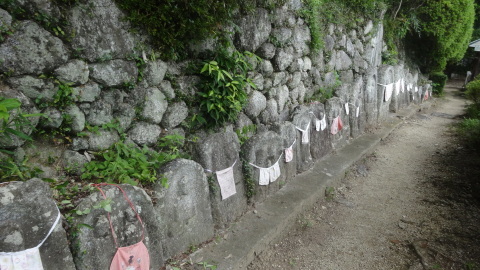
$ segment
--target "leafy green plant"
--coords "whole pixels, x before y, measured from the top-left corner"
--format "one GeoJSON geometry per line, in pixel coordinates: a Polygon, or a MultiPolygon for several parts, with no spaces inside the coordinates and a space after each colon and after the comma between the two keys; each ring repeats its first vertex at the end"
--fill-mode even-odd
{"type": "Polygon", "coordinates": [[[473,101],[475,105],[480,106],[480,78],[476,79],[470,82],[466,85],[467,90],[465,93],[467,97],[468,98],[473,101]]]}
{"type": "MultiPolygon", "coordinates": [[[[131,145],[127,145],[121,142],[116,142],[110,149],[97,153],[96,156],[99,160],[93,160],[85,164],[81,179],[94,179],[97,181],[123,183],[134,185],[143,184],[151,184],[157,181],[157,169],[163,164],[169,161],[160,159],[158,153],[150,150],[146,147],[139,149],[131,145]]],[[[167,180],[162,177],[162,185],[167,186],[167,180]]]]}
{"type": "Polygon", "coordinates": [[[81,178],[84,179],[94,179],[97,181],[123,183],[134,185],[140,184],[151,184],[155,182],[160,178],[161,183],[164,187],[168,187],[167,179],[157,175],[157,170],[164,164],[179,157],[186,157],[186,155],[180,152],[180,147],[184,139],[181,135],[168,135],[161,138],[158,143],[159,151],[150,150],[146,147],[141,149],[131,145],[127,145],[122,142],[118,142],[113,145],[107,150],[96,153],[97,160],[92,160],[85,165],[81,178]]]}
{"type": "Polygon", "coordinates": [[[0,42],[3,42],[6,38],[8,36],[13,34],[14,32],[14,28],[8,25],[4,22],[3,23],[1,18],[0,20],[0,42]]]}
{"type": "Polygon", "coordinates": [[[37,167],[32,166],[26,157],[22,162],[15,161],[14,157],[8,156],[6,158],[0,159],[0,182],[22,180],[28,180],[32,178],[37,177],[43,171],[37,167]]]}
{"type": "Polygon", "coordinates": [[[56,107],[54,108],[63,109],[70,105],[76,103],[73,95],[73,91],[72,84],[64,82],[52,76],[46,75],[40,75],[39,78],[46,79],[53,79],[54,82],[57,88],[57,90],[53,96],[53,100],[49,101],[45,101],[41,96],[36,99],[35,102],[39,108],[56,107]]]}
{"type": "Polygon", "coordinates": [[[243,157],[241,157],[242,165],[242,171],[244,176],[245,186],[245,192],[246,196],[249,201],[252,199],[255,194],[255,182],[253,178],[253,170],[251,166],[247,160],[243,157]]]}
{"type": "MultiPolygon", "coordinates": [[[[474,0],[441,0],[437,1],[425,1],[425,3],[413,11],[419,19],[419,32],[415,33],[411,31],[407,38],[407,50],[414,53],[412,56],[420,66],[423,72],[443,71],[447,64],[456,62],[461,60],[466,51],[472,35],[475,12],[474,0]]],[[[405,13],[412,13],[412,10],[406,10],[405,13]]],[[[406,1],[410,3],[415,1],[406,1]]]]}
{"type": "Polygon", "coordinates": [[[209,263],[205,261],[201,262],[198,262],[197,264],[202,266],[204,270],[213,270],[217,269],[217,266],[209,263]]]}
{"type": "Polygon", "coordinates": [[[240,142],[240,145],[242,145],[248,140],[251,135],[256,133],[256,128],[258,127],[254,124],[250,124],[252,125],[247,125],[243,127],[240,129],[235,130],[235,131],[240,142]]]}
{"type": "Polygon", "coordinates": [[[324,47],[323,40],[323,33],[320,19],[321,15],[321,10],[323,2],[322,0],[305,0],[305,6],[299,13],[307,22],[310,28],[311,40],[310,46],[311,50],[315,53],[320,51],[324,47]]]}
{"type": "Polygon", "coordinates": [[[444,87],[448,78],[443,72],[435,72],[430,74],[429,78],[432,82],[433,92],[439,95],[441,95],[443,92],[444,87]]]}
{"type": "Polygon", "coordinates": [[[335,195],[335,188],[330,186],[331,187],[326,187],[325,190],[325,197],[327,201],[332,201],[334,199],[335,195]]]}
{"type": "MultiPolygon", "coordinates": [[[[34,117],[38,117],[43,115],[41,114],[25,114],[20,110],[21,102],[17,99],[8,98],[0,97],[0,142],[9,142],[12,140],[12,136],[15,136],[21,139],[25,140],[32,141],[32,138],[23,131],[26,128],[33,128],[31,121],[27,118],[34,117]]],[[[2,151],[0,148],[0,151],[4,152],[6,151],[2,151]]]]}
{"type": "Polygon", "coordinates": [[[461,122],[460,123],[458,127],[458,132],[463,138],[467,143],[467,144],[476,149],[480,148],[480,119],[468,118],[466,119],[465,119],[461,122]]]}
{"type": "Polygon", "coordinates": [[[260,61],[260,58],[249,52],[241,53],[235,50],[230,53],[225,50],[220,50],[214,60],[204,63],[203,67],[200,72],[202,76],[202,82],[200,83],[199,100],[199,106],[202,117],[206,120],[206,124],[211,127],[221,125],[226,122],[236,120],[237,115],[243,108],[247,101],[247,95],[244,89],[248,86],[256,88],[255,84],[247,77],[247,72],[252,70],[252,65],[248,62],[247,57],[251,58],[255,61],[260,61]]]}
{"type": "Polygon", "coordinates": [[[162,1],[150,0],[141,1],[133,0],[115,0],[119,7],[125,11],[127,19],[135,26],[148,34],[151,38],[152,42],[163,58],[176,59],[185,57],[189,44],[202,41],[207,38],[219,35],[224,31],[224,26],[229,24],[232,20],[236,10],[242,7],[251,6],[252,0],[241,1],[231,0],[201,0],[191,1],[169,0],[162,1]]]}

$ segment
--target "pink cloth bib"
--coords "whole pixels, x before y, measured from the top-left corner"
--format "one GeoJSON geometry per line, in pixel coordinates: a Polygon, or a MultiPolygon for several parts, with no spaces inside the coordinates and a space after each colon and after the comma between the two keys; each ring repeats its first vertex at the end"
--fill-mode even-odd
{"type": "Polygon", "coordinates": [[[105,199],[107,198],[100,186],[110,185],[116,187],[121,190],[125,199],[129,205],[136,215],[139,222],[140,222],[142,229],[142,236],[140,242],[129,246],[123,247],[119,247],[117,240],[110,217],[110,213],[107,213],[109,223],[117,250],[112,261],[110,266],[110,270],[150,270],[150,259],[148,251],[146,247],[143,242],[145,230],[144,225],[138,213],[132,203],[129,199],[124,190],[118,185],[102,183],[103,184],[93,184],[101,193],[105,199]]]}

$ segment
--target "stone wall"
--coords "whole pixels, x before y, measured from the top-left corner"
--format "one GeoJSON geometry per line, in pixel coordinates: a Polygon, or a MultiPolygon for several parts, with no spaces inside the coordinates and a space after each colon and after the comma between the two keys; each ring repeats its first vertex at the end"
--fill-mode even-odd
{"type": "MultiPolygon", "coordinates": [[[[201,131],[189,135],[199,137],[191,151],[192,160],[176,159],[160,170],[169,180],[170,187],[166,189],[159,184],[148,193],[139,188],[123,185],[145,223],[145,242],[151,253],[152,267],[159,268],[169,258],[212,238],[217,230],[226,228],[246,211],[250,204],[260,203],[280,189],[298,174],[312,167],[314,162],[358,137],[368,128],[387,120],[390,114],[412,103],[422,102],[425,93],[432,90],[417,70],[401,63],[395,66],[382,65],[383,27],[366,20],[350,30],[341,25],[329,25],[325,31],[323,51],[312,53],[309,46],[311,40],[309,26],[296,12],[302,8],[300,1],[292,0],[284,6],[271,10],[259,8],[253,13],[238,18],[239,31],[231,37],[237,49],[255,52],[262,60],[249,75],[258,87],[248,89],[248,103],[236,121],[215,132],[201,131]],[[233,171],[236,194],[222,200],[221,188],[214,173],[230,167],[233,171]],[[256,130],[243,145],[234,131],[255,124],[256,130]],[[323,103],[313,98],[320,90],[335,88],[335,95],[323,103]],[[259,168],[268,168],[278,164],[279,174],[268,179],[266,185],[260,185],[260,179],[271,172],[259,168]],[[385,85],[396,83],[404,86],[394,90],[391,99],[385,100],[385,85]],[[331,127],[339,116],[344,127],[333,135],[331,127]],[[287,163],[285,149],[292,147],[293,159],[287,163]],[[327,122],[324,130],[319,123],[323,118],[327,122]],[[247,201],[247,193],[253,191],[253,196],[247,201]]],[[[72,174],[79,174],[88,157],[84,152],[104,150],[122,138],[116,130],[100,128],[98,132],[90,132],[87,127],[100,127],[116,119],[126,134],[126,140],[140,146],[152,146],[162,136],[173,133],[186,134],[181,124],[187,119],[190,109],[177,95],[195,97],[199,78],[186,72],[190,60],[175,62],[148,59],[140,82],[136,81],[140,71],[131,56],[150,50],[147,38],[133,32],[112,0],[86,0],[67,11],[66,35],[60,38],[34,21],[13,19],[7,10],[0,9],[0,26],[15,29],[0,44],[0,71],[7,75],[0,85],[0,96],[20,98],[26,112],[41,112],[48,116],[48,121],[32,121],[38,128],[53,129],[66,126],[76,133],[86,132],[88,136],[71,136],[71,142],[63,147],[27,146],[20,138],[0,144],[15,151],[30,154],[42,149],[34,162],[44,170],[43,177],[56,178],[62,175],[47,164],[45,153],[61,158],[72,174]],[[71,84],[73,102],[65,107],[46,107],[41,104],[51,104],[60,86],[59,82],[71,84]]],[[[12,233],[2,233],[0,251],[16,251],[34,246],[51,220],[49,216],[34,218],[28,211],[35,209],[34,213],[50,213],[47,207],[52,200],[48,186],[37,179],[22,183],[0,184],[0,227],[12,233]],[[24,201],[29,202],[27,210],[9,207],[14,203],[20,207],[24,201]],[[32,232],[34,223],[41,226],[32,232]],[[34,185],[41,187],[32,191],[34,185]]],[[[41,256],[48,269],[105,269],[116,251],[104,210],[97,209],[76,219],[77,224],[88,224],[77,231],[68,249],[63,228],[59,227],[41,249],[41,256]]],[[[106,194],[113,198],[112,219],[122,246],[137,242],[140,236],[134,214],[122,200],[119,192],[109,188],[106,194]]],[[[49,0],[16,1],[25,10],[55,16],[60,12],[49,0]]],[[[96,204],[101,198],[95,193],[77,202],[77,209],[82,211],[96,204]]],[[[192,54],[200,55],[215,44],[215,39],[192,47],[192,54]]]]}

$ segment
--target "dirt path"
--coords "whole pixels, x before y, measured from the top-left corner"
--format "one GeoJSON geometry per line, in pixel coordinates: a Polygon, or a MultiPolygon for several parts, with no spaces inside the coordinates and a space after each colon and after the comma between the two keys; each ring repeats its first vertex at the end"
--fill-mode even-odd
{"type": "Polygon", "coordinates": [[[404,123],[380,144],[375,153],[353,167],[340,186],[333,190],[327,189],[328,197],[318,202],[314,208],[298,217],[296,225],[268,250],[257,256],[248,269],[345,269],[480,269],[480,204],[478,199],[480,176],[479,162],[470,158],[472,152],[459,144],[451,129],[464,110],[465,100],[461,98],[454,84],[446,88],[446,97],[437,99],[436,105],[426,112],[420,112],[410,119],[405,119],[404,123]]]}

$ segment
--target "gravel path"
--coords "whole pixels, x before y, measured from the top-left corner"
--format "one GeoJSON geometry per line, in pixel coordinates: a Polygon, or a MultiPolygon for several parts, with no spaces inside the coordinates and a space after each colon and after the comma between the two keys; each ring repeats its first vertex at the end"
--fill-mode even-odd
{"type": "Polygon", "coordinates": [[[326,198],[298,217],[296,225],[266,251],[258,255],[248,269],[386,269],[480,269],[480,162],[467,147],[460,145],[452,130],[453,124],[458,121],[464,110],[465,100],[459,95],[458,82],[447,86],[445,97],[437,99],[434,106],[428,111],[421,111],[409,119],[405,119],[403,124],[381,143],[373,155],[367,157],[351,169],[340,186],[326,189],[326,198]]]}

